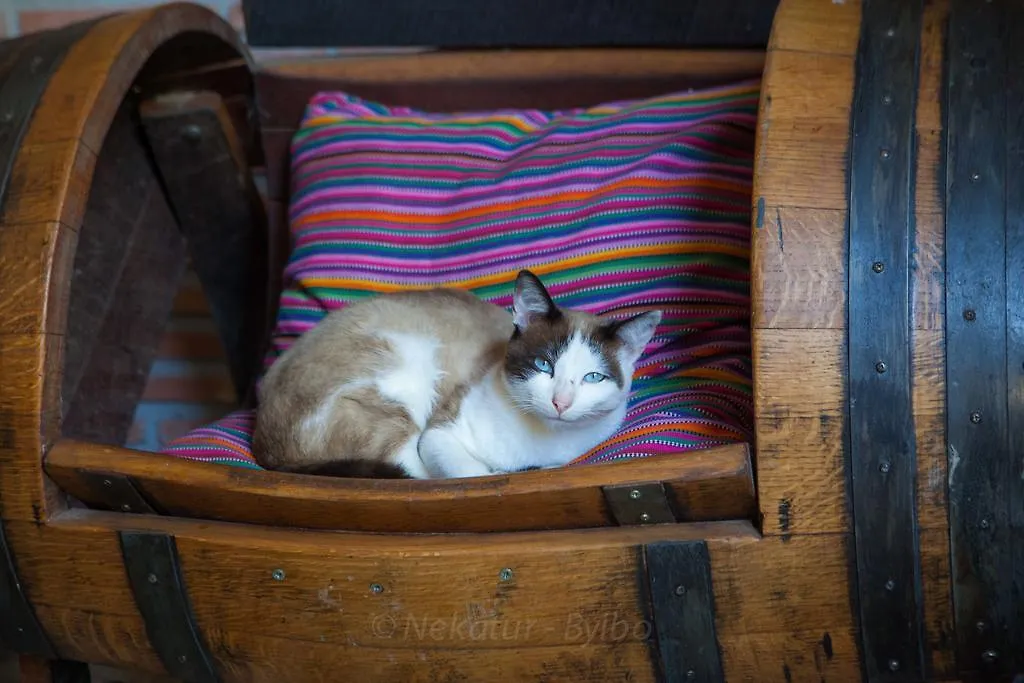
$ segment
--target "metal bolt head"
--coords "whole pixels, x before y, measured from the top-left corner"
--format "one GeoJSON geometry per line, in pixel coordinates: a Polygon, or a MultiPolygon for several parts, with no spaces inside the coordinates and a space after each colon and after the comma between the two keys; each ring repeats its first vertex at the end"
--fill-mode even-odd
{"type": "Polygon", "coordinates": [[[891,38],[895,36],[895,29],[893,28],[889,28],[886,32],[886,36],[891,38]]]}
{"type": "Polygon", "coordinates": [[[177,659],[181,663],[185,663],[187,660],[187,656],[185,655],[179,655],[177,659]]]}
{"type": "Polygon", "coordinates": [[[993,649],[988,649],[983,652],[981,656],[984,663],[989,664],[995,663],[998,659],[998,652],[993,649]]]}
{"type": "Polygon", "coordinates": [[[286,576],[285,571],[279,568],[272,571],[272,578],[277,581],[283,581],[286,576]]]}
{"type": "Polygon", "coordinates": [[[975,627],[978,633],[984,633],[987,628],[986,622],[982,620],[978,620],[975,625],[975,627]]]}
{"type": "Polygon", "coordinates": [[[972,183],[977,182],[980,180],[980,173],[976,172],[973,172],[970,176],[970,180],[972,183]]]}
{"type": "Polygon", "coordinates": [[[963,312],[963,318],[968,321],[974,321],[976,318],[976,313],[974,309],[965,309],[963,312]]]}
{"type": "Polygon", "coordinates": [[[150,573],[147,577],[147,581],[152,584],[156,584],[158,582],[158,578],[157,577],[154,573],[150,573]]]}
{"type": "Polygon", "coordinates": [[[370,591],[375,594],[379,594],[383,592],[384,589],[382,585],[378,583],[372,583],[370,586],[370,591]]]}
{"type": "Polygon", "coordinates": [[[990,527],[990,523],[988,519],[984,518],[980,520],[980,527],[983,529],[987,529],[990,527]]]}
{"type": "Polygon", "coordinates": [[[645,513],[641,513],[640,518],[641,522],[647,522],[650,520],[650,516],[648,513],[644,512],[645,513]]]}
{"type": "Polygon", "coordinates": [[[696,674],[695,670],[691,669],[687,670],[686,675],[687,680],[696,680],[696,674]]]}
{"type": "Polygon", "coordinates": [[[895,672],[900,669],[900,662],[895,659],[890,659],[888,663],[888,667],[890,671],[895,672]]]}
{"type": "Polygon", "coordinates": [[[637,489],[633,489],[632,491],[631,489],[629,496],[630,498],[635,500],[640,498],[641,496],[641,492],[637,489]]]}
{"type": "Polygon", "coordinates": [[[124,512],[131,512],[131,506],[128,504],[121,504],[120,509],[124,512]]]}
{"type": "Polygon", "coordinates": [[[980,411],[972,411],[969,418],[971,423],[978,424],[982,421],[982,416],[980,411]]]}
{"type": "Polygon", "coordinates": [[[886,94],[882,96],[881,100],[884,105],[889,105],[892,103],[893,99],[891,95],[887,94],[886,94]]]}
{"type": "Polygon", "coordinates": [[[514,574],[511,568],[506,567],[502,569],[499,573],[499,579],[504,582],[510,581],[513,577],[514,574]]]}
{"type": "Polygon", "coordinates": [[[887,370],[887,365],[884,361],[880,361],[875,364],[875,369],[878,374],[884,374],[887,370]]]}
{"type": "Polygon", "coordinates": [[[182,136],[187,140],[195,142],[201,138],[202,132],[200,126],[193,124],[191,124],[184,127],[182,131],[182,136]]]}
{"type": "Polygon", "coordinates": [[[892,579],[890,579],[886,581],[885,585],[885,589],[888,591],[893,591],[895,588],[895,581],[892,579]]]}
{"type": "Polygon", "coordinates": [[[872,270],[876,273],[881,273],[884,271],[885,267],[884,263],[880,261],[877,261],[872,264],[872,270]]]}
{"type": "Polygon", "coordinates": [[[681,585],[677,585],[674,591],[676,596],[681,596],[685,594],[686,590],[685,586],[681,585]]]}
{"type": "Polygon", "coordinates": [[[879,470],[881,473],[886,474],[891,470],[891,464],[887,461],[883,461],[879,466],[879,470]]]}
{"type": "Polygon", "coordinates": [[[880,157],[883,159],[889,159],[891,155],[891,154],[890,150],[884,148],[880,150],[880,157]]]}
{"type": "Polygon", "coordinates": [[[106,487],[111,487],[113,482],[109,479],[104,479],[102,484],[106,487]]]}

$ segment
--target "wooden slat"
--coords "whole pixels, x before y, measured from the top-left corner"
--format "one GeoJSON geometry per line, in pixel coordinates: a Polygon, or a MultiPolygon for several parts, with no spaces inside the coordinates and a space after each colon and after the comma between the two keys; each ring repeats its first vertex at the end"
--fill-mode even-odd
{"type": "Polygon", "coordinates": [[[139,114],[170,203],[185,235],[192,263],[200,279],[225,347],[239,403],[248,400],[256,377],[261,370],[265,343],[273,325],[273,313],[278,292],[271,289],[271,269],[268,259],[268,227],[263,205],[255,189],[242,141],[248,134],[236,131],[222,99],[213,92],[188,92],[143,102],[139,114]]]}
{"type": "Polygon", "coordinates": [[[849,123],[854,88],[855,54],[860,34],[861,2],[824,3],[813,0],[784,0],[780,3],[765,63],[754,164],[751,279],[758,498],[765,533],[792,543],[800,534],[845,531],[850,528],[843,451],[846,396],[847,247],[849,123]]]}
{"type": "Polygon", "coordinates": [[[641,461],[593,465],[442,482],[426,480],[372,481],[306,476],[202,464],[176,458],[70,441],[59,442],[47,456],[46,471],[62,488],[83,501],[105,509],[111,506],[90,475],[117,473],[128,477],[152,505],[170,515],[304,528],[339,529],[381,532],[491,532],[536,529],[570,529],[616,525],[601,489],[606,486],[663,482],[676,519],[687,522],[753,518],[754,510],[752,471],[748,449],[745,445],[728,446],[675,456],[646,458],[641,461]]]}
{"type": "Polygon", "coordinates": [[[124,442],[133,420],[136,405],[143,392],[184,267],[185,243],[172,216],[128,105],[122,108],[108,133],[98,161],[88,205],[79,234],[70,296],[63,384],[65,407],[64,435],[118,446],[124,442]]]}
{"type": "Polygon", "coordinates": [[[852,57],[856,52],[859,34],[861,0],[846,0],[831,3],[783,0],[776,11],[772,34],[768,47],[771,52],[788,51],[822,54],[831,54],[852,57]]]}
{"type": "Polygon", "coordinates": [[[591,105],[618,99],[658,95],[680,89],[761,76],[765,59],[763,50],[723,51],[638,49],[576,49],[572,50],[473,51],[351,59],[322,60],[276,66],[261,71],[257,77],[257,88],[261,95],[261,123],[269,129],[296,129],[308,98],[317,91],[340,89],[388,103],[444,111],[505,107],[557,108],[591,105]]]}
{"type": "Polygon", "coordinates": [[[35,548],[23,570],[45,623],[65,654],[119,659],[123,666],[153,666],[154,659],[119,563],[116,529],[167,531],[175,536],[198,625],[209,639],[218,667],[246,680],[313,680],[332,675],[328,666],[368,672],[368,680],[421,680],[442,657],[454,676],[492,677],[497,670],[535,681],[546,666],[551,680],[653,680],[642,611],[639,546],[657,541],[707,540],[710,555],[718,633],[726,680],[786,681],[786,670],[791,680],[858,680],[857,650],[846,587],[845,535],[827,535],[758,540],[748,525],[730,522],[596,530],[505,534],[400,536],[287,530],[74,510],[43,527],[19,522],[10,531],[18,543],[35,548]],[[464,617],[489,629],[475,641],[466,631],[451,630],[464,617]],[[372,630],[380,614],[393,618],[397,631],[372,630]],[[438,634],[419,633],[441,619],[438,634]],[[619,622],[631,627],[626,637],[619,622]]]}
{"type": "MultiPolygon", "coordinates": [[[[755,207],[755,229],[752,234],[753,249],[752,272],[759,274],[752,281],[752,323],[755,328],[841,329],[845,326],[847,284],[844,276],[845,235],[846,211],[830,209],[804,209],[772,204],[760,197],[755,207]]],[[[767,173],[771,165],[761,170],[767,173]]]]}

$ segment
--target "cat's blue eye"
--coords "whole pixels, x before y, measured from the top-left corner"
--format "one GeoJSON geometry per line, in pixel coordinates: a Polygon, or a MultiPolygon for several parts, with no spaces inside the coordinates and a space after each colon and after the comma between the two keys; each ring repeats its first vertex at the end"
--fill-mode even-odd
{"type": "Polygon", "coordinates": [[[583,381],[590,383],[598,383],[603,381],[608,378],[606,375],[596,372],[590,372],[584,376],[583,381]]]}
{"type": "Polygon", "coordinates": [[[534,361],[534,364],[537,369],[548,374],[552,374],[553,370],[550,362],[542,358],[537,357],[534,361]]]}

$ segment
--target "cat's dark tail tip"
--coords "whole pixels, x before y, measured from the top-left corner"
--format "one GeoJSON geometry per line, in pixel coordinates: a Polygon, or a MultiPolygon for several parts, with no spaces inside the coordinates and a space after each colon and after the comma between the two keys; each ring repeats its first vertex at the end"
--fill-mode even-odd
{"type": "Polygon", "coordinates": [[[404,469],[396,465],[389,463],[360,460],[340,460],[336,461],[291,467],[281,470],[291,473],[346,478],[401,479],[412,479],[404,469]]]}

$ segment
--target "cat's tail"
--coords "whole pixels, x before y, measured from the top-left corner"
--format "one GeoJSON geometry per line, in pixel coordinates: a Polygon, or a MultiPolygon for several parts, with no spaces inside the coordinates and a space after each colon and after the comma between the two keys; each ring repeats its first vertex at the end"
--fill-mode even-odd
{"type": "Polygon", "coordinates": [[[403,468],[390,463],[368,460],[352,459],[282,467],[277,470],[284,472],[321,476],[349,478],[398,479],[412,479],[403,468]]]}

